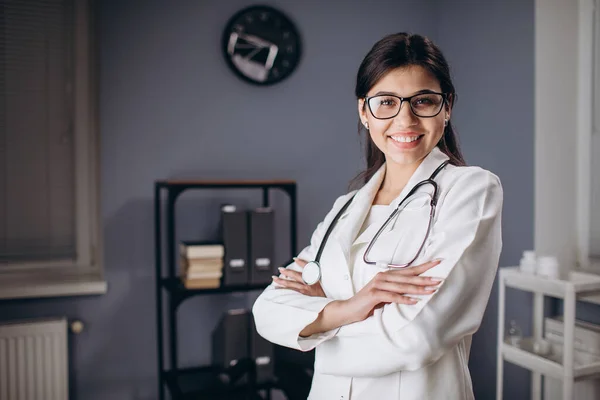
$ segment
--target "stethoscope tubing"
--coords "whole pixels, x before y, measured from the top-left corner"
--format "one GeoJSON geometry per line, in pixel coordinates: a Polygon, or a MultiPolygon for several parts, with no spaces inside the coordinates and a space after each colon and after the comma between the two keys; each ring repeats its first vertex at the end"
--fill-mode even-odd
{"type": "MultiPolygon", "coordinates": [[[[376,265],[378,263],[368,260],[368,254],[376,241],[381,234],[393,219],[400,211],[403,204],[411,196],[423,185],[430,184],[434,187],[434,193],[432,197],[430,205],[431,207],[428,224],[425,237],[414,257],[408,263],[402,264],[386,264],[386,268],[404,268],[410,266],[417,258],[424,247],[431,230],[436,209],[438,197],[438,186],[434,179],[443,168],[449,164],[449,159],[440,164],[428,179],[418,182],[402,200],[379,229],[371,240],[363,256],[363,261],[370,265],[376,265]]],[[[329,238],[338,221],[352,202],[357,193],[355,193],[344,205],[338,212],[329,226],[322,240],[314,260],[305,265],[303,272],[303,278],[306,284],[312,285],[320,280],[321,276],[321,272],[320,259],[329,238]],[[305,272],[307,268],[310,269],[316,269],[316,274],[308,282],[305,278],[305,272]]]]}

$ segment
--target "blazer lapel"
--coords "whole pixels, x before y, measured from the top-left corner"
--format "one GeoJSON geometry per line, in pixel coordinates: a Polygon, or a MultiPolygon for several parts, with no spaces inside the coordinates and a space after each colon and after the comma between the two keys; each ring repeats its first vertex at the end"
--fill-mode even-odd
{"type": "Polygon", "coordinates": [[[347,261],[349,256],[351,246],[359,231],[368,213],[385,175],[385,163],[379,169],[371,178],[356,194],[351,204],[340,219],[340,223],[335,235],[345,256],[347,261]]]}

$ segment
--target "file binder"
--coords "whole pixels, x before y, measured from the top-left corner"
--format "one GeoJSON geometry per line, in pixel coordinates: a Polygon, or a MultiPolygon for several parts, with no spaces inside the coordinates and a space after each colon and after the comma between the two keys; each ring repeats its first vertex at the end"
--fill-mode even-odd
{"type": "Polygon", "coordinates": [[[248,216],[246,211],[242,210],[237,210],[235,206],[231,205],[225,205],[221,207],[221,221],[222,239],[224,247],[224,260],[222,286],[238,286],[248,284],[248,216]]]}
{"type": "MultiPolygon", "coordinates": [[[[213,364],[221,368],[229,369],[248,359],[249,351],[249,342],[248,338],[249,322],[249,312],[245,309],[233,309],[226,312],[222,317],[212,335],[212,358],[213,364]]],[[[244,383],[248,380],[244,377],[238,380],[238,383],[244,383]]]]}
{"type": "Polygon", "coordinates": [[[274,255],[274,213],[272,208],[268,207],[254,209],[250,213],[250,271],[249,280],[251,284],[268,284],[272,282],[272,277],[275,273],[275,269],[273,257],[274,255]]]}
{"type": "Polygon", "coordinates": [[[250,326],[250,358],[255,362],[256,368],[256,380],[258,384],[266,383],[274,379],[274,345],[259,335],[256,329],[254,318],[252,314],[249,314],[250,326]]]}

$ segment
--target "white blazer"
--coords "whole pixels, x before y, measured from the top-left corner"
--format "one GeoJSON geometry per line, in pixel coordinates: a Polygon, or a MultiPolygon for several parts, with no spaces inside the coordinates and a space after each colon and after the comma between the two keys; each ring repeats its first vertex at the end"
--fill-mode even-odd
{"type": "MultiPolygon", "coordinates": [[[[309,297],[288,289],[276,288],[272,283],[259,297],[252,308],[259,334],[273,343],[302,351],[316,349],[314,374],[309,400],[353,400],[394,399],[411,400],[474,399],[468,366],[471,338],[480,325],[496,274],[502,245],[501,233],[502,189],[498,176],[478,167],[446,166],[435,179],[439,187],[439,200],[432,230],[423,250],[413,265],[440,258],[444,260],[423,275],[446,278],[436,293],[425,296],[415,305],[387,304],[366,320],[303,339],[298,334],[312,322],[330,301],[350,298],[365,285],[381,268],[362,263],[362,255],[369,241],[380,226],[370,226],[356,239],[384,177],[385,165],[357,192],[351,204],[340,218],[328,241],[321,258],[322,274],[321,284],[327,297],[309,297]],[[354,280],[349,278],[349,262],[354,262],[354,280]]],[[[372,258],[406,263],[406,252],[412,256],[423,238],[413,232],[428,221],[429,207],[427,201],[400,212],[397,222],[382,233],[370,254],[372,258]]],[[[436,147],[423,161],[399,196],[390,205],[391,212],[416,183],[427,178],[448,157],[436,147]]],[[[324,234],[334,217],[354,192],[338,197],[330,211],[314,232],[309,245],[297,257],[313,261],[324,234]]],[[[286,268],[301,270],[294,262],[286,268]]]]}

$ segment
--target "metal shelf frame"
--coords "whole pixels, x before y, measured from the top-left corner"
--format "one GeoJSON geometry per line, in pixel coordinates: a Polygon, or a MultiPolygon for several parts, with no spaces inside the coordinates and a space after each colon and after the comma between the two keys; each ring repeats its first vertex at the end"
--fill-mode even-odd
{"type": "MultiPolygon", "coordinates": [[[[179,305],[188,298],[200,295],[240,292],[263,289],[268,285],[253,285],[189,290],[184,287],[176,274],[175,211],[176,203],[180,194],[188,190],[217,189],[256,189],[262,191],[262,207],[269,207],[269,191],[280,190],[287,194],[290,204],[289,224],[291,257],[297,253],[297,192],[296,183],[290,180],[264,181],[217,181],[195,180],[159,180],[154,183],[155,254],[155,281],[158,379],[159,400],[165,400],[165,386],[169,387],[172,399],[183,397],[181,390],[174,386],[178,377],[187,374],[190,369],[180,369],[178,365],[177,326],[177,310],[179,305]],[[165,369],[165,335],[164,328],[165,316],[168,323],[169,337],[168,351],[169,369],[165,369]],[[165,313],[165,299],[167,304],[165,313]],[[165,220],[163,225],[163,215],[165,220]]],[[[256,386],[256,389],[268,388],[268,385],[256,386]]],[[[209,370],[212,366],[200,367],[209,370]]]]}

